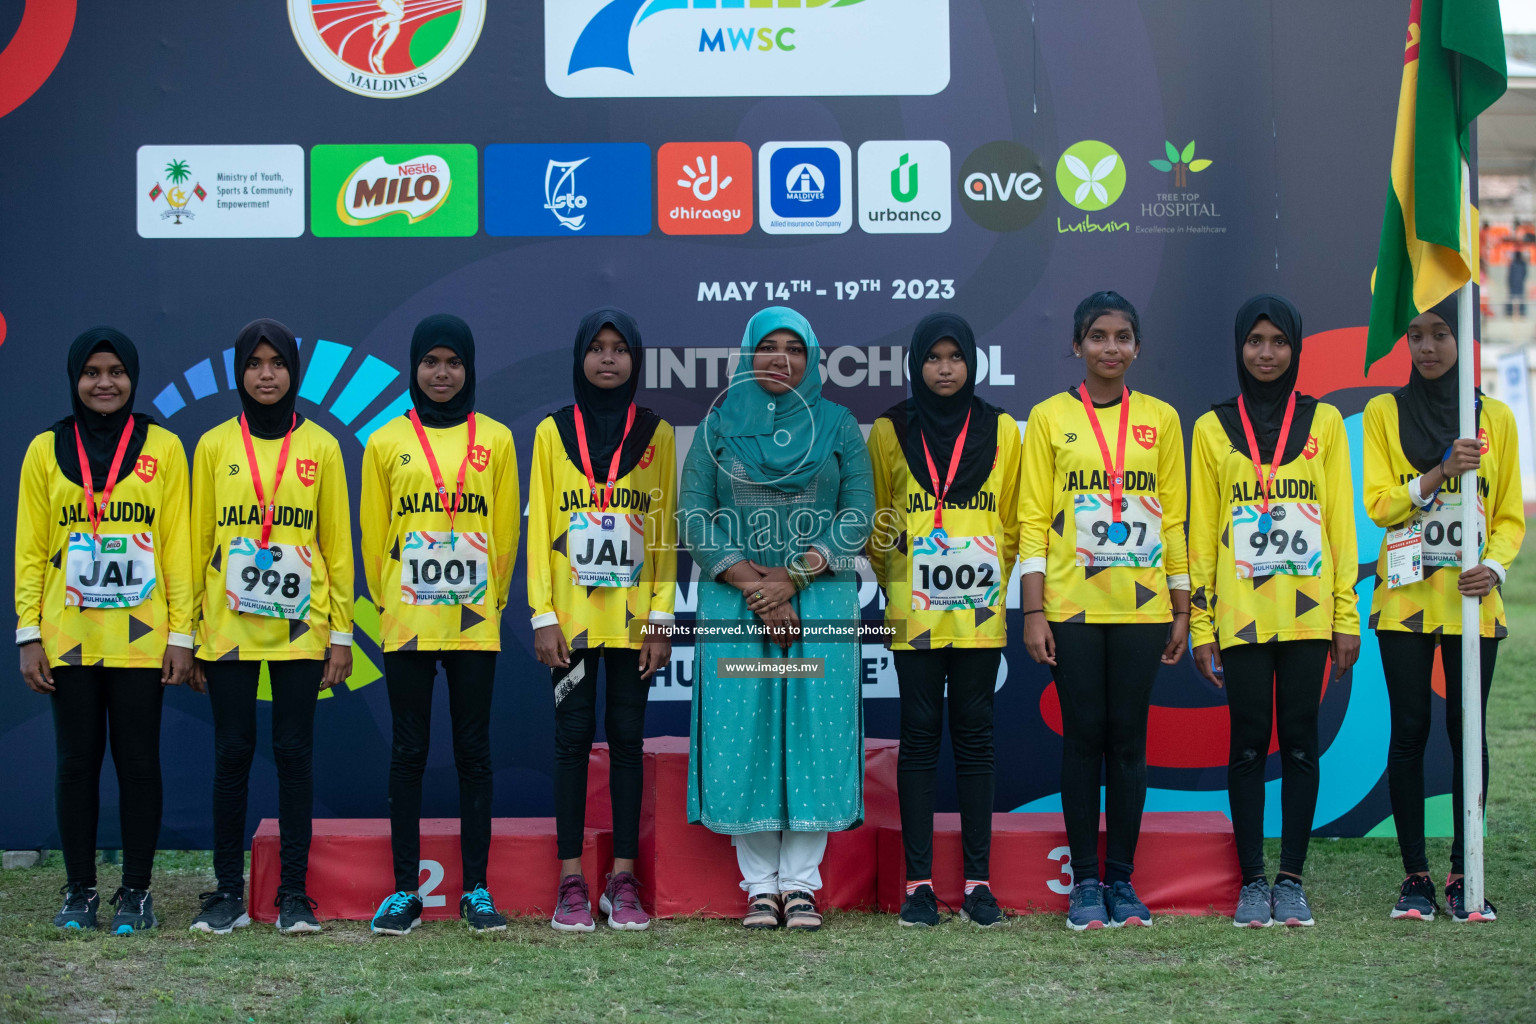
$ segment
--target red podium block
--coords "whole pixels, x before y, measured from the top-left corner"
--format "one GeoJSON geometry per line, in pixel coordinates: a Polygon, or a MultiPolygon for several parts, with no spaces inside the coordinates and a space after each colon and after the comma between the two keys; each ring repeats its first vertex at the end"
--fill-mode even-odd
{"type": "MultiPolygon", "coordinates": [[[[688,741],[687,737],[658,737],[647,739],[639,857],[636,870],[647,909],[656,916],[667,917],[694,914],[719,917],[742,917],[746,906],[731,838],[687,822],[688,741]]],[[[900,823],[896,800],[896,740],[866,739],[865,795],[866,821],[860,828],[831,834],[821,869],[824,887],[817,900],[822,906],[865,910],[874,906],[879,825],[900,823]]],[[[589,801],[594,786],[589,777],[589,801]]]]}
{"type": "MultiPolygon", "coordinates": [[[[316,819],[311,849],[307,882],[308,894],[317,901],[320,918],[370,921],[380,901],[394,890],[389,819],[316,819]]],[[[559,874],[554,818],[514,819],[493,819],[487,882],[501,910],[520,915],[551,915],[559,874]]],[[[456,918],[462,886],[459,823],[456,819],[422,819],[421,880],[425,920],[456,918]]],[[[280,879],[278,822],[264,818],[253,838],[249,909],[252,919],[270,924],[277,919],[274,902],[280,879]]],[[[594,894],[600,894],[612,857],[611,833],[587,827],[583,836],[582,869],[594,894]]]]}
{"type": "MultiPolygon", "coordinates": [[[[1229,819],[1217,812],[1162,812],[1144,814],[1137,851],[1134,881],[1138,894],[1155,914],[1229,915],[1234,911],[1241,880],[1229,819]]],[[[1001,906],[1019,912],[1066,912],[1072,878],[1066,832],[1060,814],[1026,813],[995,813],[991,854],[991,887],[1001,906]]],[[[935,818],[933,874],[936,895],[958,909],[963,901],[964,877],[958,814],[936,814],[935,818]]],[[[879,909],[898,913],[905,891],[905,863],[899,824],[878,829],[879,909]]],[[[1100,858],[1104,856],[1103,820],[1101,815],[1100,858]]]]}

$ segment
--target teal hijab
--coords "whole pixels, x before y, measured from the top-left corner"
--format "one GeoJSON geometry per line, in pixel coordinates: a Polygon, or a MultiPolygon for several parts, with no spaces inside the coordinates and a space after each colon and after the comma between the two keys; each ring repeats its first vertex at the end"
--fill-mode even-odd
{"type": "Polygon", "coordinates": [[[810,325],[802,315],[788,307],[776,306],[763,309],[750,319],[742,339],[739,363],[724,401],[709,413],[704,425],[706,443],[712,447],[723,443],[744,466],[751,481],[784,492],[802,491],[831,456],[845,408],[821,399],[820,345],[810,325]],[[762,387],[752,366],[755,349],[766,336],[779,329],[791,330],[805,342],[808,360],[802,380],[793,391],[776,397],[762,387]]]}

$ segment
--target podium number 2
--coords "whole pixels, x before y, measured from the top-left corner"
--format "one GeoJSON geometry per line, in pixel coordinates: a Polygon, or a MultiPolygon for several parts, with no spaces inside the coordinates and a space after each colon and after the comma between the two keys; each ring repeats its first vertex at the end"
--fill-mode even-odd
{"type": "Polygon", "coordinates": [[[421,884],[418,891],[424,908],[440,907],[445,906],[446,898],[441,894],[433,894],[444,878],[444,869],[440,862],[425,859],[420,862],[419,872],[425,872],[427,876],[426,880],[421,884]]]}
{"type": "Polygon", "coordinates": [[[1051,850],[1046,857],[1049,861],[1060,863],[1059,873],[1066,879],[1064,883],[1053,878],[1046,882],[1047,887],[1053,892],[1062,895],[1069,895],[1075,878],[1071,864],[1070,846],[1060,846],[1051,850]]]}

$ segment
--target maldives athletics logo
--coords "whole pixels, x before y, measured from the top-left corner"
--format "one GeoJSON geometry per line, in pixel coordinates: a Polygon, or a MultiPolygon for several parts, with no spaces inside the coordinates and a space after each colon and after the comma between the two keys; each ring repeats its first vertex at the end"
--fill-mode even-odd
{"type": "Polygon", "coordinates": [[[397,98],[421,93],[441,83],[462,65],[476,45],[483,26],[487,0],[288,0],[290,25],[301,50],[317,71],[340,87],[357,94],[379,98],[397,98]]]}

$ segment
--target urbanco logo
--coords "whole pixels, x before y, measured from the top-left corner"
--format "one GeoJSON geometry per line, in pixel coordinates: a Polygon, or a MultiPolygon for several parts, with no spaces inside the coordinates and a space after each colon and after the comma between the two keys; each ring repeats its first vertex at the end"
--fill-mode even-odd
{"type": "Polygon", "coordinates": [[[1124,163],[1117,151],[1105,143],[1094,140],[1083,140],[1068,147],[1059,160],[1056,170],[1056,181],[1063,197],[1076,208],[1091,212],[1102,210],[1114,204],[1120,197],[1125,187],[1126,175],[1124,163]]]}
{"type": "Polygon", "coordinates": [[[644,143],[591,143],[583,144],[493,144],[485,149],[486,232],[494,236],[645,235],[651,231],[651,149],[644,143]]]}
{"type": "Polygon", "coordinates": [[[753,155],[750,146],[740,142],[666,143],[659,148],[657,159],[657,221],[663,233],[677,235],[718,234],[741,234],[750,230],[753,222],[753,155]]]}
{"type": "Polygon", "coordinates": [[[319,237],[472,236],[478,229],[478,161],[475,146],[467,144],[405,144],[397,145],[316,145],[311,152],[311,232],[319,237]]]}
{"type": "Polygon", "coordinates": [[[759,152],[759,172],[761,183],[760,225],[765,232],[781,234],[844,233],[851,227],[852,197],[852,156],[849,147],[841,141],[818,142],[769,142],[759,152]]]}
{"type": "Polygon", "coordinates": [[[1194,159],[1195,141],[1192,140],[1181,150],[1170,141],[1165,141],[1165,151],[1167,159],[1152,159],[1148,161],[1151,166],[1160,171],[1175,173],[1174,187],[1179,188],[1188,188],[1188,173],[1198,173],[1210,167],[1214,161],[1207,159],[1194,159]]]}
{"type": "Polygon", "coordinates": [[[959,184],[962,206],[974,222],[988,230],[1003,232],[1022,229],[1036,220],[1045,205],[1044,173],[1039,157],[1028,148],[1007,139],[984,144],[967,157],[960,171],[959,184]]]}
{"type": "Polygon", "coordinates": [[[441,83],[459,68],[476,46],[483,24],[488,0],[288,0],[290,26],[302,52],[318,72],[340,87],[356,94],[379,98],[397,98],[421,93],[441,83]]]}
{"type": "Polygon", "coordinates": [[[868,233],[939,233],[948,230],[951,222],[950,169],[950,150],[943,141],[868,141],[860,145],[858,153],[860,226],[868,233]]]}
{"type": "Polygon", "coordinates": [[[568,97],[651,96],[929,95],[942,91],[949,83],[949,0],[594,0],[544,0],[546,84],[557,95],[568,97]]]}

